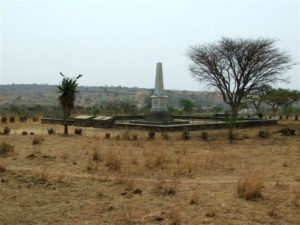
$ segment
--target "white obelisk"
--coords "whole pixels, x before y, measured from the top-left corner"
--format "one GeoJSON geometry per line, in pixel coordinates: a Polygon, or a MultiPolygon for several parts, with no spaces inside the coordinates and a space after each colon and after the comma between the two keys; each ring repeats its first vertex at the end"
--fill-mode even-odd
{"type": "Polygon", "coordinates": [[[151,96],[152,100],[152,105],[151,112],[166,112],[168,111],[167,106],[167,100],[168,96],[164,95],[163,73],[162,68],[162,63],[158,62],[157,64],[156,71],[155,88],[153,96],[151,96]]]}

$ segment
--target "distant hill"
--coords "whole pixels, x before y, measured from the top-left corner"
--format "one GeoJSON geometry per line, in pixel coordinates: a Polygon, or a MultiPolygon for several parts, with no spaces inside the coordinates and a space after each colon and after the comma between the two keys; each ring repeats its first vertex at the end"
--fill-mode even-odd
{"type": "MultiPolygon", "coordinates": [[[[153,89],[137,88],[130,88],[118,86],[119,87],[109,87],[105,86],[95,87],[79,86],[80,92],[77,97],[76,101],[76,105],[85,107],[87,106],[100,105],[104,105],[109,102],[114,101],[122,101],[134,104],[138,107],[142,107],[148,104],[150,100],[149,96],[153,94],[153,89]]],[[[43,105],[54,106],[58,105],[58,95],[56,85],[46,85],[30,84],[18,85],[12,84],[14,85],[0,85],[0,107],[11,105],[26,105],[30,106],[35,105],[43,105]]],[[[193,101],[197,107],[202,106],[224,105],[221,95],[216,92],[202,92],[190,91],[166,90],[165,92],[168,97],[169,95],[168,105],[178,107],[180,99],[187,99],[193,101]]]]}

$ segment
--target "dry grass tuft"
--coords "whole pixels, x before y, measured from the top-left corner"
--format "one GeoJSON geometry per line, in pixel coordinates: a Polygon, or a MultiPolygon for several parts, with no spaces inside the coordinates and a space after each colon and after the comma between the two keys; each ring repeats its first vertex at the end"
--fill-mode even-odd
{"type": "Polygon", "coordinates": [[[120,155],[113,151],[109,151],[106,156],[106,160],[105,167],[106,165],[109,169],[110,170],[115,171],[119,171],[121,169],[122,165],[122,163],[120,155]]]}
{"type": "Polygon", "coordinates": [[[6,167],[2,162],[0,165],[0,173],[4,173],[6,171],[6,167]]]}
{"type": "Polygon", "coordinates": [[[104,159],[103,155],[101,154],[97,146],[94,146],[92,149],[92,158],[95,162],[96,161],[102,162],[104,159]]]}
{"type": "Polygon", "coordinates": [[[294,196],[292,200],[292,204],[295,206],[300,208],[300,189],[299,187],[297,191],[296,189],[294,196]]]}
{"type": "Polygon", "coordinates": [[[32,145],[38,145],[42,144],[42,143],[44,140],[45,139],[41,136],[36,136],[33,138],[32,145]]]}
{"type": "Polygon", "coordinates": [[[238,182],[237,188],[238,196],[247,200],[254,200],[258,198],[262,197],[261,190],[263,188],[263,184],[265,180],[265,176],[264,175],[256,174],[252,174],[254,175],[249,175],[240,179],[238,182]]]}
{"type": "Polygon", "coordinates": [[[174,210],[171,211],[169,215],[170,223],[168,224],[173,225],[180,225],[182,221],[182,215],[181,215],[179,210],[174,209],[174,210]]]}
{"type": "Polygon", "coordinates": [[[166,182],[165,180],[160,178],[155,184],[153,191],[155,193],[159,195],[175,195],[177,192],[178,182],[174,181],[170,182],[166,182]]]}
{"type": "Polygon", "coordinates": [[[5,156],[10,153],[14,151],[14,146],[8,144],[4,142],[2,142],[0,146],[0,155],[5,156]]]}
{"type": "Polygon", "coordinates": [[[167,161],[168,163],[167,154],[165,152],[161,151],[155,151],[157,152],[152,152],[149,154],[145,154],[146,159],[145,160],[145,167],[147,167],[149,169],[156,169],[154,168],[164,169],[166,165],[167,161]]]}

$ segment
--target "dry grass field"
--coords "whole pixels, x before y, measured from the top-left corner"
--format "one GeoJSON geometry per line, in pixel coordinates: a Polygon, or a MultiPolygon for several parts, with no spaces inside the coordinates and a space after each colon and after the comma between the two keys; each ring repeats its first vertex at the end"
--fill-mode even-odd
{"type": "Polygon", "coordinates": [[[252,224],[295,225],[300,223],[300,122],[290,121],[275,126],[237,130],[238,139],[232,143],[227,140],[228,130],[208,130],[208,140],[202,140],[202,131],[190,132],[190,140],[182,140],[180,132],[168,133],[169,140],[164,139],[160,133],[156,133],[155,138],[148,141],[148,132],[111,129],[107,130],[101,129],[83,128],[83,136],[73,135],[74,128],[70,127],[71,135],[67,137],[60,134],[48,135],[47,129],[53,127],[56,132],[62,133],[62,126],[54,126],[42,125],[38,122],[14,123],[1,124],[1,133],[6,125],[11,128],[10,135],[0,135],[0,144],[4,142],[13,147],[0,145],[0,221],[0,225],[69,224],[110,224],[114,225],[129,224],[167,224],[174,225],[185,224],[248,225],[252,224]],[[284,136],[278,132],[284,126],[296,128],[296,136],[284,136]],[[259,138],[258,134],[260,129],[268,130],[269,138],[259,138]],[[110,139],[104,139],[105,133],[110,133],[110,139]],[[22,135],[22,131],[27,131],[28,135],[22,135]],[[138,140],[131,140],[134,135],[138,140]],[[1,151],[6,148],[9,152],[1,151]],[[29,135],[33,131],[35,135],[29,135]]]}

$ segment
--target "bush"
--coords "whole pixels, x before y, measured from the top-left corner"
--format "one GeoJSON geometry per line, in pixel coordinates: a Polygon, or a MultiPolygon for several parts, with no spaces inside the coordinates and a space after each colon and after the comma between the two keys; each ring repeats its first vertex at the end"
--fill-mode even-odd
{"type": "Polygon", "coordinates": [[[74,132],[76,136],[77,135],[82,135],[82,129],[80,128],[75,128],[74,132]]]}
{"type": "Polygon", "coordinates": [[[189,140],[190,138],[189,131],[186,127],[183,131],[182,135],[182,139],[185,140],[189,140]]]}
{"type": "Polygon", "coordinates": [[[14,146],[8,144],[4,142],[2,142],[0,146],[0,155],[6,155],[6,154],[14,151],[14,146]]]}
{"type": "Polygon", "coordinates": [[[148,139],[154,139],[155,135],[155,132],[153,131],[149,131],[148,134],[148,139]]]}
{"type": "Polygon", "coordinates": [[[0,173],[4,173],[6,170],[6,166],[2,164],[0,164],[0,173]]]}
{"type": "Polygon", "coordinates": [[[6,123],[7,121],[7,117],[6,116],[2,116],[1,121],[2,123],[6,123]]]}
{"type": "Polygon", "coordinates": [[[161,133],[162,138],[166,140],[169,140],[169,136],[167,132],[165,131],[161,133]]]}
{"type": "Polygon", "coordinates": [[[15,122],[15,117],[14,116],[10,116],[9,119],[10,122],[13,123],[15,122]]]}
{"type": "Polygon", "coordinates": [[[292,128],[283,128],[279,131],[283,134],[281,135],[288,136],[295,135],[296,134],[296,130],[292,128]]]}
{"type": "Polygon", "coordinates": [[[22,135],[28,135],[28,132],[26,131],[22,131],[22,135]]]}
{"type": "Polygon", "coordinates": [[[44,141],[43,137],[37,136],[35,137],[34,138],[32,142],[32,145],[39,145],[43,142],[41,141],[44,141]]]}
{"type": "Polygon", "coordinates": [[[236,132],[235,134],[231,129],[229,132],[229,137],[228,137],[230,141],[236,140],[237,138],[236,132]]]}
{"type": "Polygon", "coordinates": [[[23,115],[19,116],[19,121],[22,122],[26,122],[27,120],[27,116],[23,115]]]}
{"type": "Polygon", "coordinates": [[[110,139],[110,133],[105,133],[105,139],[110,139]]]}
{"type": "Polygon", "coordinates": [[[268,138],[269,136],[269,135],[268,131],[263,130],[259,130],[258,137],[261,138],[268,138]]]}
{"type": "Polygon", "coordinates": [[[256,174],[254,175],[248,176],[244,178],[239,180],[237,187],[238,196],[247,200],[254,200],[260,197],[262,197],[261,190],[263,186],[264,180],[265,180],[263,175],[260,175],[256,174]]]}
{"type": "Polygon", "coordinates": [[[6,126],[4,129],[3,135],[4,134],[5,135],[9,135],[9,134],[11,130],[10,128],[6,126]]]}
{"type": "Polygon", "coordinates": [[[208,132],[204,131],[203,131],[201,135],[203,140],[207,140],[208,138],[208,132]]]}
{"type": "Polygon", "coordinates": [[[32,118],[33,122],[38,122],[39,121],[39,117],[37,116],[33,116],[32,118]]]}
{"type": "Polygon", "coordinates": [[[136,134],[132,134],[132,140],[138,140],[138,135],[136,134]]]}
{"type": "Polygon", "coordinates": [[[125,128],[124,132],[123,130],[122,138],[125,140],[130,140],[130,132],[128,128],[125,128]]]}
{"type": "Polygon", "coordinates": [[[48,134],[51,135],[51,134],[55,134],[55,130],[53,128],[49,128],[48,130],[48,134]]]}
{"type": "Polygon", "coordinates": [[[115,140],[118,141],[121,139],[120,136],[121,135],[116,135],[115,140]]]}

